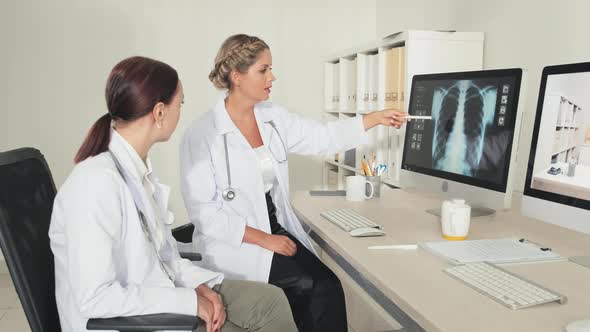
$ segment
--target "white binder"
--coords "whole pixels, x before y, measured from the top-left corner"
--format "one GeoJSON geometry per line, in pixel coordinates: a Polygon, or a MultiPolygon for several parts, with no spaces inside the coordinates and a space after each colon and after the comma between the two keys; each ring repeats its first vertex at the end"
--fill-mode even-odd
{"type": "Polygon", "coordinates": [[[350,90],[351,70],[352,60],[341,58],[339,64],[339,105],[338,110],[344,111],[349,109],[350,94],[350,90]]]}
{"type": "Polygon", "coordinates": [[[340,92],[340,63],[335,63],[333,69],[333,103],[332,110],[338,110],[339,108],[340,92]]]}
{"type": "Polygon", "coordinates": [[[369,76],[368,81],[369,101],[368,110],[370,111],[377,110],[378,106],[378,98],[379,76],[379,67],[378,62],[379,64],[378,54],[368,55],[368,70],[369,76]]]}
{"type": "Polygon", "coordinates": [[[368,110],[369,102],[369,72],[368,55],[360,53],[357,55],[356,70],[356,80],[357,84],[356,89],[356,110],[364,112],[368,110]]]}
{"type": "Polygon", "coordinates": [[[357,59],[355,58],[350,62],[349,66],[348,95],[348,104],[347,109],[354,110],[356,106],[356,101],[357,91],[356,93],[357,85],[357,69],[356,71],[357,63],[357,59]]]}
{"type": "Polygon", "coordinates": [[[325,110],[334,110],[334,96],[335,98],[334,91],[334,70],[335,64],[331,63],[324,63],[324,106],[325,110]]]}

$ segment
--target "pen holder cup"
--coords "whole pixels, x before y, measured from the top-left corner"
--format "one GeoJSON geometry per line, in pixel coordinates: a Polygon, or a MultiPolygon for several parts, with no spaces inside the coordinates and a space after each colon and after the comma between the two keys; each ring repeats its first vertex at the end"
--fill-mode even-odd
{"type": "MultiPolygon", "coordinates": [[[[366,180],[372,184],[374,189],[373,194],[373,198],[380,198],[381,184],[382,186],[380,176],[365,176],[366,180]]],[[[370,187],[367,185],[365,189],[367,195],[370,194],[370,187]]]]}

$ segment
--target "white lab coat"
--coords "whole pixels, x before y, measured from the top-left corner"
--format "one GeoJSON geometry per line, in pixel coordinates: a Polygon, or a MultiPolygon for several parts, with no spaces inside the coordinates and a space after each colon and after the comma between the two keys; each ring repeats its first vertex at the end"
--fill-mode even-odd
{"type": "MultiPolygon", "coordinates": [[[[180,149],[181,189],[190,220],[196,227],[193,239],[195,250],[203,254],[203,266],[222,272],[229,278],[268,282],[273,252],[259,246],[242,242],[246,225],[270,233],[270,226],[265,197],[263,178],[256,153],[230,118],[225,108],[224,98],[228,94],[224,93],[218,100],[214,108],[192,124],[184,135],[180,149]],[[236,191],[236,198],[229,202],[223,200],[222,193],[228,186],[223,134],[227,135],[232,186],[236,191]]],[[[284,148],[289,153],[305,155],[326,155],[349,149],[367,142],[368,138],[361,117],[325,123],[303,118],[271,102],[261,102],[255,106],[254,111],[263,142],[276,157],[272,159],[277,180],[270,193],[277,208],[277,218],[279,223],[311,251],[315,252],[306,233],[290,205],[289,192],[288,162],[278,163],[285,155],[284,148]],[[285,144],[283,145],[268,121],[273,121],[285,144]]]]}
{"type": "MultiPolygon", "coordinates": [[[[159,313],[197,314],[197,299],[194,288],[203,283],[212,286],[221,282],[224,275],[194,266],[191,262],[180,258],[170,228],[173,218],[169,213],[161,220],[156,219],[153,204],[147,209],[146,219],[153,235],[157,222],[165,224],[164,244],[159,252],[166,265],[175,277],[175,285],[168,277],[159,264],[155,250],[143,232],[132,194],[117,169],[109,152],[104,152],[78,164],[60,189],[55,199],[49,234],[51,246],[55,258],[56,296],[61,325],[63,332],[86,331],[86,319],[159,313]]],[[[129,149],[130,145],[115,131],[111,131],[111,141],[109,148],[141,188],[141,179],[129,149]]],[[[170,189],[164,185],[153,175],[148,175],[154,185],[154,202],[163,211],[167,211],[168,200],[170,189]]],[[[146,191],[140,190],[144,202],[148,202],[146,191]]]]}

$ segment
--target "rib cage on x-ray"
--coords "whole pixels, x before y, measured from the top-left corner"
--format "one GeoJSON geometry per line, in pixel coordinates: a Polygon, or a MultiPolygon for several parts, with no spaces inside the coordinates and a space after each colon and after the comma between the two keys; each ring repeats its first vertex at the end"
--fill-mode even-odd
{"type": "Polygon", "coordinates": [[[434,90],[432,108],[432,115],[435,122],[432,153],[433,161],[433,166],[437,169],[470,176],[475,176],[482,155],[484,139],[487,126],[493,124],[496,104],[497,90],[495,86],[480,87],[470,80],[461,80],[447,88],[439,87],[434,90]]]}

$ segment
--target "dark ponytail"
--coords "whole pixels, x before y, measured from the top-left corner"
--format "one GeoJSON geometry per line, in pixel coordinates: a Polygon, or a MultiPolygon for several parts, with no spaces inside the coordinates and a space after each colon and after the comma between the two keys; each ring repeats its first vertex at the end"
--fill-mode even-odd
{"type": "Polygon", "coordinates": [[[112,119],[124,121],[133,121],[150,113],[158,102],[169,104],[176,93],[179,79],[176,70],[163,62],[143,57],[136,56],[121,61],[113,68],[107,80],[105,94],[108,112],[95,122],[78,151],[74,160],[78,163],[88,158],[107,151],[110,141],[110,125],[112,119]]]}
{"type": "Polygon", "coordinates": [[[97,155],[107,150],[110,142],[110,137],[111,117],[109,113],[106,113],[95,122],[88,133],[84,141],[78,151],[74,159],[75,163],[79,163],[89,157],[97,155]]]}

